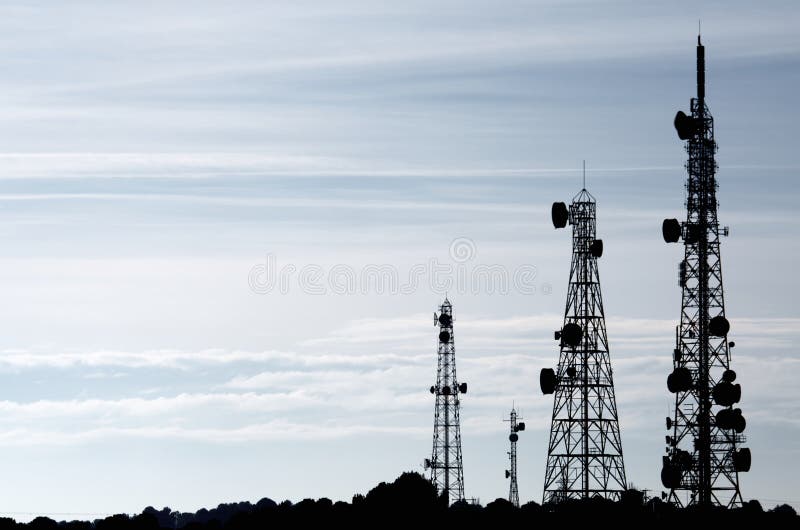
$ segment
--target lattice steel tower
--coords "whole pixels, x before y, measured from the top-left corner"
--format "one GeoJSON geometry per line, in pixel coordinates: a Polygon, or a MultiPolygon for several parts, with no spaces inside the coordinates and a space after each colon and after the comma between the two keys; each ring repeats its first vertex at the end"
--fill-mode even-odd
{"type": "Polygon", "coordinates": [[[438,342],[438,364],[436,385],[430,387],[430,391],[436,399],[432,457],[425,460],[425,467],[431,470],[431,481],[435,484],[440,495],[445,497],[447,503],[464,500],[464,484],[462,458],[459,411],[460,404],[459,395],[467,393],[467,384],[457,382],[453,326],[454,317],[451,303],[445,298],[438,315],[434,312],[434,325],[439,327],[438,342]]]}
{"type": "Polygon", "coordinates": [[[697,97],[691,99],[691,116],[678,111],[674,124],[680,138],[687,141],[686,222],[666,218],[661,231],[666,242],[676,242],[682,238],[684,243],[684,258],[679,265],[679,284],[682,289],[682,306],[680,322],[676,329],[676,346],[673,353],[673,370],[667,380],[668,389],[675,394],[675,413],[665,421],[668,432],[661,476],[663,485],[670,489],[669,501],[678,504],[741,506],[738,473],[750,470],[751,458],[749,448],[736,449],[746,439],[742,436],[746,423],[740,409],[733,407],[741,398],[741,386],[733,383],[737,375],[730,368],[732,342],[728,342],[729,323],[725,316],[720,249],[720,235],[727,235],[728,228],[720,229],[717,217],[715,143],[713,119],[705,103],[705,64],[704,49],[698,35],[697,54],[697,97]],[[686,492],[686,499],[681,498],[680,492],[686,492]]]}
{"type": "Polygon", "coordinates": [[[508,419],[502,421],[509,422],[510,426],[510,435],[509,433],[510,449],[508,454],[510,462],[510,469],[505,471],[505,478],[510,479],[509,500],[515,507],[519,507],[519,500],[517,476],[517,450],[516,445],[519,438],[518,433],[525,430],[525,423],[517,421],[524,419],[518,415],[513,405],[508,419]]]}
{"type": "Polygon", "coordinates": [[[596,238],[596,199],[584,188],[574,197],[569,210],[563,202],[553,203],[552,217],[555,228],[564,228],[569,221],[573,229],[573,247],[570,277],[563,328],[555,333],[555,338],[560,341],[560,355],[557,369],[543,369],[539,377],[543,394],[555,393],[543,497],[544,502],[557,502],[570,498],[586,498],[598,496],[617,500],[626,488],[626,482],[620,433],[597,262],[603,251],[602,240],[596,238]]]}

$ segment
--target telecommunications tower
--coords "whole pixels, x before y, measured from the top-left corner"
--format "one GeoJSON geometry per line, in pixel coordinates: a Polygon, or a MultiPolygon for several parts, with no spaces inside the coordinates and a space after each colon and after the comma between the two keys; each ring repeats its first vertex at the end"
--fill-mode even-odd
{"type": "Polygon", "coordinates": [[[510,479],[509,500],[515,507],[519,507],[519,500],[517,476],[517,452],[516,445],[519,439],[518,432],[525,430],[525,422],[517,422],[522,419],[518,414],[513,406],[508,420],[502,420],[510,423],[510,434],[509,434],[510,448],[508,454],[510,462],[510,469],[505,471],[505,478],[510,479]]]}
{"type": "Polygon", "coordinates": [[[465,500],[464,489],[459,412],[460,403],[458,395],[467,393],[467,383],[457,383],[453,326],[454,317],[451,303],[446,297],[438,314],[434,313],[434,326],[438,326],[438,363],[436,384],[430,387],[430,391],[436,399],[432,457],[425,460],[425,467],[431,471],[431,481],[435,484],[440,495],[444,497],[447,503],[465,500]]]}
{"type": "Polygon", "coordinates": [[[673,354],[673,370],[667,380],[668,390],[675,394],[674,417],[666,417],[666,448],[661,475],[663,485],[670,490],[669,501],[676,504],[737,506],[742,504],[738,473],[750,471],[751,455],[748,448],[738,448],[745,440],[743,433],[746,423],[741,410],[733,407],[741,398],[741,386],[734,383],[737,375],[730,368],[732,342],[728,342],[729,323],[725,316],[720,249],[720,236],[729,234],[727,227],[720,229],[717,217],[715,143],[713,119],[705,103],[705,66],[704,49],[698,35],[697,52],[697,97],[691,99],[691,114],[677,113],[674,124],[680,139],[686,141],[688,179],[686,185],[686,222],[665,218],[662,227],[663,240],[671,244],[683,238],[685,256],[679,264],[679,284],[682,289],[682,306],[680,322],[676,329],[676,344],[673,354]]]}
{"type": "Polygon", "coordinates": [[[603,251],[603,241],[596,238],[596,205],[594,197],[586,190],[585,186],[574,198],[569,208],[562,202],[554,203],[552,209],[553,225],[559,229],[571,223],[573,245],[571,269],[563,327],[554,334],[560,345],[560,355],[557,369],[541,369],[540,384],[543,394],[555,394],[544,488],[543,503],[551,503],[569,499],[584,499],[597,496],[618,500],[626,487],[624,463],[597,262],[603,251]]]}

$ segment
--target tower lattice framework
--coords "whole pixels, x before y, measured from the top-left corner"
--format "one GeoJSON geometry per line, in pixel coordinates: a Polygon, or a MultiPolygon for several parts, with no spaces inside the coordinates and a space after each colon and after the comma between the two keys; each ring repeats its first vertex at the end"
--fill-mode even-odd
{"type": "Polygon", "coordinates": [[[505,473],[506,478],[510,479],[509,490],[509,500],[515,507],[519,507],[519,498],[517,474],[517,444],[519,437],[518,433],[525,430],[525,422],[518,421],[523,419],[517,412],[513,406],[508,418],[503,421],[509,422],[510,430],[509,436],[510,448],[508,453],[509,461],[509,468],[505,473]]]}
{"type": "Polygon", "coordinates": [[[425,461],[425,466],[430,469],[431,481],[435,484],[440,495],[444,497],[447,503],[465,500],[460,425],[460,395],[467,393],[467,384],[457,382],[453,324],[454,320],[451,302],[446,298],[439,309],[439,313],[434,315],[434,325],[439,327],[438,342],[438,360],[436,384],[430,388],[430,392],[436,397],[432,457],[425,461]]]}
{"type": "Polygon", "coordinates": [[[720,246],[720,236],[727,235],[728,228],[720,229],[717,216],[716,177],[714,122],[705,102],[705,52],[698,36],[697,51],[697,97],[691,99],[691,115],[679,111],[674,121],[679,137],[687,143],[686,222],[666,218],[662,226],[664,241],[673,242],[683,239],[685,256],[679,265],[679,284],[683,290],[680,322],[676,329],[676,344],[673,354],[673,370],[667,381],[668,389],[675,394],[674,415],[665,419],[668,432],[661,476],[663,485],[669,489],[669,501],[676,504],[719,505],[733,507],[742,505],[738,473],[750,470],[750,449],[736,448],[746,441],[743,432],[746,424],[740,409],[733,407],[741,398],[741,387],[733,382],[737,376],[730,368],[732,342],[728,341],[729,323],[725,315],[720,246]]]}
{"type": "Polygon", "coordinates": [[[574,198],[569,208],[563,203],[554,203],[552,213],[555,228],[563,228],[568,223],[572,225],[573,252],[563,328],[555,333],[555,338],[560,341],[560,355],[557,369],[543,369],[539,376],[543,394],[555,393],[545,478],[543,502],[550,502],[598,496],[617,500],[626,488],[626,481],[618,417],[597,262],[603,251],[603,241],[596,238],[596,201],[584,187],[574,198]]]}

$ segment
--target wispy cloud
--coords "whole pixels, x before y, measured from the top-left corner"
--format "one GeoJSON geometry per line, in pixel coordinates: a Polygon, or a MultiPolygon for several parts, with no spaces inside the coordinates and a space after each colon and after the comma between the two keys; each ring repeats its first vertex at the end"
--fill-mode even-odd
{"type": "MultiPolygon", "coordinates": [[[[163,370],[190,370],[229,366],[225,373],[202,382],[212,390],[164,395],[169,389],[142,392],[143,397],[67,398],[29,401],[0,400],[0,424],[8,427],[0,443],[73,444],[113,437],[204,439],[215,443],[317,437],[342,437],[372,433],[417,436],[427,431],[431,402],[426,387],[434,381],[435,353],[372,353],[378,343],[389,342],[402,351],[404,341],[410,346],[427,340],[419,335],[401,333],[421,320],[415,315],[409,317],[360,319],[329,335],[350,348],[350,353],[325,354],[329,340],[309,340],[298,351],[232,352],[214,350],[195,352],[164,351],[51,354],[6,351],[0,358],[0,364],[20,370],[66,370],[78,367],[163,370]]],[[[526,341],[505,344],[514,351],[477,353],[482,347],[509,335],[532,336],[550,328],[556,315],[534,315],[509,318],[458,322],[459,335],[477,343],[459,350],[459,375],[471,385],[465,398],[464,429],[474,435],[500,432],[497,416],[512,401],[529,414],[531,430],[546,430],[552,400],[537,394],[538,369],[556,364],[558,352],[553,344],[537,346],[532,354],[526,341]]],[[[616,342],[637,341],[633,349],[612,354],[621,418],[629,434],[645,428],[670,404],[664,380],[671,367],[669,350],[657,353],[639,344],[664,344],[664,329],[671,329],[666,320],[609,317],[616,342]]],[[[756,423],[797,425],[793,411],[800,403],[793,380],[800,359],[779,354],[782,342],[774,346],[760,342],[761,335],[796,338],[798,319],[743,319],[732,322],[739,332],[763,346],[758,355],[737,355],[733,366],[740,370],[748,415],[756,423]]]]}
{"type": "Polygon", "coordinates": [[[18,446],[45,445],[50,446],[83,444],[100,442],[107,443],[120,439],[180,440],[207,443],[221,443],[230,444],[272,441],[289,441],[328,440],[338,438],[372,434],[411,436],[428,435],[428,430],[420,427],[403,427],[336,424],[294,424],[283,420],[268,423],[251,425],[234,428],[189,428],[177,426],[151,427],[105,427],[69,432],[49,430],[19,429],[6,430],[0,433],[0,446],[18,446]]]}
{"type": "MultiPolygon", "coordinates": [[[[475,168],[453,165],[438,165],[423,167],[417,165],[399,166],[362,159],[325,156],[236,152],[174,153],[162,152],[26,153],[0,152],[0,179],[96,179],[139,178],[147,180],[158,179],[203,179],[216,178],[225,179],[234,176],[313,178],[367,177],[403,178],[414,177],[447,178],[475,178],[498,177],[523,178],[556,178],[574,174],[576,170],[571,167],[514,167],[502,166],[475,168]]],[[[681,171],[680,165],[666,166],[595,167],[591,169],[596,176],[611,176],[622,173],[681,171]]],[[[43,200],[57,198],[62,194],[39,194],[43,200]]],[[[34,199],[37,194],[7,196],[34,199]]],[[[81,194],[64,194],[65,198],[81,194]]]]}
{"type": "Polygon", "coordinates": [[[215,350],[187,351],[165,350],[150,350],[138,352],[104,351],[60,353],[7,350],[0,353],[0,367],[23,369],[43,367],[57,369],[77,367],[121,367],[134,369],[143,368],[184,369],[200,366],[215,366],[240,363],[257,364],[277,363],[298,366],[325,368],[338,365],[356,365],[367,366],[403,364],[409,361],[409,357],[395,354],[356,354],[352,355],[268,350],[259,352],[215,350]]]}

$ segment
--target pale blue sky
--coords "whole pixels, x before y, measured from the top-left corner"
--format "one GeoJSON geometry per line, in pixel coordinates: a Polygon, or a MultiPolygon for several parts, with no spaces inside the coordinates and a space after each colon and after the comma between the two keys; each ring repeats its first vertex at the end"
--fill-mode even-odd
{"type": "Polygon", "coordinates": [[[754,463],[742,480],[744,497],[800,504],[798,343],[797,143],[800,9],[795,2],[682,2],[477,1],[373,2],[29,2],[0,2],[0,322],[0,461],[6,486],[0,489],[0,513],[137,512],[149,504],[191,510],[225,501],[314,497],[346,499],[406,470],[419,470],[431,447],[436,334],[430,318],[442,296],[424,284],[406,294],[306,294],[294,279],[286,293],[255,294],[248,286],[250,271],[273,255],[281,267],[394,265],[403,278],[415,264],[453,263],[448,250],[454,238],[470,238],[478,252],[466,265],[535,266],[535,295],[452,292],[459,376],[471,386],[462,410],[466,494],[487,501],[507,495],[505,415],[514,399],[530,427],[519,443],[520,498],[541,500],[551,399],[538,393],[538,370],[558,360],[552,330],[560,326],[570,257],[570,236],[549,224],[549,203],[571,198],[580,186],[579,162],[588,160],[588,187],[598,200],[598,229],[607,250],[600,264],[629,481],[657,491],[669,398],[665,383],[680,302],[676,273],[681,249],[661,242],[660,221],[682,215],[685,153],[671,126],[675,110],[686,109],[694,90],[694,46],[698,18],[702,18],[708,68],[708,100],[717,126],[721,222],[732,230],[722,249],[727,305],[754,463]]]}

